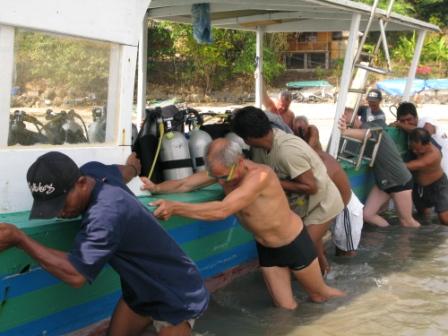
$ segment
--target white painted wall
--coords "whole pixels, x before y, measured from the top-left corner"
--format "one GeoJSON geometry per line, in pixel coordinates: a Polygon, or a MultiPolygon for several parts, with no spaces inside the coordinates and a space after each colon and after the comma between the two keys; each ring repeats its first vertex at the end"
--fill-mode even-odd
{"type": "Polygon", "coordinates": [[[32,198],[27,185],[26,178],[26,174],[29,167],[40,155],[52,150],[57,150],[69,155],[79,166],[89,161],[99,161],[107,164],[120,163],[124,163],[130,151],[130,146],[81,147],[76,145],[65,145],[63,146],[48,146],[35,148],[27,147],[20,147],[20,151],[16,148],[12,147],[0,150],[0,213],[12,212],[29,210],[32,204],[32,198]]]}
{"type": "MultiPolygon", "coordinates": [[[[108,164],[123,164],[130,152],[132,109],[138,40],[143,18],[151,0],[84,0],[70,1],[48,0],[32,1],[28,0],[3,0],[0,15],[0,118],[1,123],[0,140],[0,213],[29,210],[32,204],[32,198],[26,182],[26,174],[29,167],[39,156],[49,151],[56,150],[67,154],[79,165],[92,161],[99,161],[108,164]],[[6,147],[9,116],[11,84],[12,86],[14,26],[30,28],[39,31],[59,33],[119,43],[113,45],[111,50],[108,105],[107,145],[71,145],[53,146],[47,145],[6,147]]],[[[130,189],[139,194],[138,184],[134,181],[130,189]]]]}
{"type": "Polygon", "coordinates": [[[0,24],[8,25],[64,34],[130,45],[137,46],[142,20],[151,0],[78,0],[74,1],[60,0],[1,0],[0,24]]]}

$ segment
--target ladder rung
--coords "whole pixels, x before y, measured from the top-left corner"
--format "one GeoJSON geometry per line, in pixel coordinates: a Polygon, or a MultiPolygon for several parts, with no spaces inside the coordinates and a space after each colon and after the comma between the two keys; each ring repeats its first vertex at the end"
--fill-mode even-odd
{"type": "Polygon", "coordinates": [[[355,65],[355,67],[363,69],[367,71],[374,72],[380,74],[387,75],[385,74],[391,73],[388,70],[380,68],[373,67],[361,64],[359,64],[359,63],[355,65]]]}
{"type": "Polygon", "coordinates": [[[366,57],[370,59],[374,58],[375,55],[371,53],[367,52],[361,52],[360,55],[366,57]]]}
{"type": "Polygon", "coordinates": [[[367,92],[366,89],[350,88],[348,91],[348,92],[361,94],[365,94],[367,92]]]}
{"type": "Polygon", "coordinates": [[[364,141],[359,139],[346,136],[341,136],[341,138],[345,139],[345,140],[354,142],[358,143],[362,143],[364,141]]]}
{"type": "Polygon", "coordinates": [[[352,159],[346,158],[342,156],[339,156],[338,159],[348,162],[352,164],[356,164],[356,161],[352,159]]]}
{"type": "Polygon", "coordinates": [[[360,153],[350,151],[350,150],[345,149],[342,153],[345,154],[353,156],[358,156],[359,154],[360,153]]]}

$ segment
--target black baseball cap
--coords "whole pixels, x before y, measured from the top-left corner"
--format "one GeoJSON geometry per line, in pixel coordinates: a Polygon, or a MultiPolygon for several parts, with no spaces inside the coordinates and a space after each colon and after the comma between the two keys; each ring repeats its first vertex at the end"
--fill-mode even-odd
{"type": "Polygon", "coordinates": [[[29,168],[27,174],[27,181],[34,200],[29,219],[43,219],[57,217],[63,208],[67,194],[81,175],[81,171],[73,160],[63,153],[52,151],[40,156],[29,168]]]}
{"type": "Polygon", "coordinates": [[[371,101],[378,102],[382,100],[382,94],[380,90],[376,89],[372,89],[368,92],[367,97],[367,101],[371,101]]]}

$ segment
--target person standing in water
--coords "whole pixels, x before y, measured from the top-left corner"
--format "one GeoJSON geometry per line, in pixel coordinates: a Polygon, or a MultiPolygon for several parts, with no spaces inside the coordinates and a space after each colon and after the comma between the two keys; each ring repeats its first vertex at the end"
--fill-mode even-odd
{"type": "Polygon", "coordinates": [[[167,181],[156,185],[146,178],[141,178],[144,184],[143,189],[156,193],[188,192],[217,182],[223,187],[225,195],[224,200],[194,204],[164,200],[156,200],[150,204],[156,206],[154,213],[158,218],[165,220],[176,215],[202,220],[221,220],[234,213],[245,228],[253,234],[256,241],[260,266],[266,285],[275,305],[287,309],[294,309],[298,306],[291,288],[291,272],[314,302],[323,302],[330,298],[345,295],[341,291],[326,285],[321,274],[315,248],[299,216],[290,209],[286,196],[276,175],[268,166],[258,164],[244,158],[239,145],[226,139],[221,138],[213,141],[206,150],[206,171],[197,173],[184,179],[167,181]]]}
{"type": "Polygon", "coordinates": [[[416,156],[414,160],[408,161],[406,164],[409,170],[415,174],[415,180],[413,192],[413,198],[414,204],[418,211],[423,214],[428,214],[428,209],[434,207],[440,222],[445,225],[448,225],[448,179],[441,166],[441,161],[442,157],[438,148],[431,143],[431,135],[425,128],[416,128],[410,133],[409,140],[411,149],[416,156]]]}
{"type": "Polygon", "coordinates": [[[288,134],[272,127],[262,110],[252,106],[247,106],[236,111],[232,123],[233,130],[251,147],[251,157],[253,161],[270,166],[276,173],[284,190],[287,194],[291,208],[301,217],[316,247],[322,274],[329,273],[330,266],[326,258],[322,239],[328,230],[333,219],[343,210],[344,206],[341,196],[336,186],[329,177],[325,166],[315,151],[302,139],[292,134],[288,134]]]}

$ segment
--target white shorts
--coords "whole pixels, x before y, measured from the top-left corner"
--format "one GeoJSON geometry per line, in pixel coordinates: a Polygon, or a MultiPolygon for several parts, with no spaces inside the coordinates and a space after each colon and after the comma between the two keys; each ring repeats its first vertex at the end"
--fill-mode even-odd
{"type": "Polygon", "coordinates": [[[336,217],[331,226],[332,238],[334,244],[340,249],[344,251],[355,251],[358,247],[360,241],[363,224],[363,209],[364,205],[360,202],[356,195],[352,192],[350,201],[345,209],[336,217]]]}

